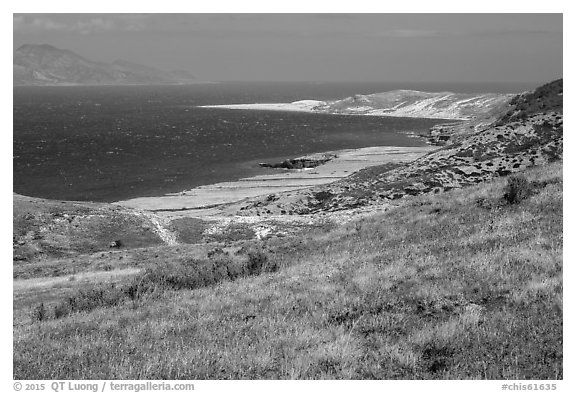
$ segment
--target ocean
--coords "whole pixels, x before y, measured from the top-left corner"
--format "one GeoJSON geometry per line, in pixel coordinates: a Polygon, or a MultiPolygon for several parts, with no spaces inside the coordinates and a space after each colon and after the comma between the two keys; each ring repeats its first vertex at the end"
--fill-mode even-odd
{"type": "Polygon", "coordinates": [[[435,91],[516,93],[530,89],[536,86],[513,84],[334,83],[259,83],[221,83],[171,86],[106,86],[14,87],[13,160],[13,191],[20,194],[51,199],[109,202],[144,196],[157,196],[189,189],[197,186],[268,173],[276,170],[258,166],[258,162],[275,162],[309,153],[372,146],[419,146],[424,144],[422,140],[410,137],[406,132],[423,131],[444,120],[350,116],[302,113],[234,110],[196,107],[203,105],[278,102],[288,102],[304,99],[330,100],[397,89],[435,91]]]}

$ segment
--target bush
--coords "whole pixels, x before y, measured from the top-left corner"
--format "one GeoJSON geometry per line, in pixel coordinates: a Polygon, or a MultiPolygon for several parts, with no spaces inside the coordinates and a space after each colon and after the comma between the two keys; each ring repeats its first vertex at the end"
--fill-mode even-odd
{"type": "Polygon", "coordinates": [[[42,303],[36,306],[32,310],[32,320],[39,322],[50,319],[59,319],[76,312],[88,312],[101,307],[109,307],[119,305],[127,296],[126,289],[117,287],[113,284],[99,284],[88,288],[79,290],[74,294],[56,304],[52,308],[48,308],[42,303]]]}
{"type": "Polygon", "coordinates": [[[212,285],[227,280],[231,281],[241,277],[260,274],[264,272],[273,272],[278,270],[278,264],[270,261],[267,253],[260,248],[252,248],[245,250],[246,257],[237,260],[224,253],[218,253],[210,259],[181,261],[152,266],[147,268],[122,287],[114,284],[103,284],[80,290],[73,295],[55,305],[53,309],[53,313],[49,316],[43,304],[36,306],[32,311],[32,320],[37,321],[42,321],[49,318],[58,319],[69,315],[75,312],[88,312],[100,307],[113,307],[129,300],[134,301],[133,306],[137,305],[136,301],[163,293],[168,290],[191,290],[212,285]]]}
{"type": "Polygon", "coordinates": [[[265,272],[272,272],[277,270],[277,265],[270,262],[266,253],[259,249],[251,249],[246,252],[248,259],[237,261],[224,254],[218,254],[210,260],[191,260],[183,262],[159,265],[147,269],[135,278],[130,286],[123,291],[133,300],[149,294],[166,290],[191,290],[212,285],[227,280],[231,281],[244,276],[256,275],[265,272]]]}
{"type": "Polygon", "coordinates": [[[60,304],[55,305],[53,311],[53,315],[54,319],[57,319],[62,318],[70,314],[72,311],[70,307],[70,303],[64,302],[58,303],[60,304]]]}
{"type": "Polygon", "coordinates": [[[518,204],[523,200],[528,198],[532,193],[531,185],[525,177],[521,175],[517,176],[511,176],[508,180],[506,191],[504,195],[504,199],[510,204],[518,204]]]}
{"type": "Polygon", "coordinates": [[[153,292],[168,290],[189,290],[212,285],[218,282],[226,280],[233,280],[241,275],[245,275],[246,267],[236,263],[224,255],[222,255],[216,258],[207,260],[191,260],[184,262],[160,265],[148,268],[134,279],[132,284],[127,290],[128,295],[134,299],[153,292]]]}
{"type": "Polygon", "coordinates": [[[113,284],[99,284],[88,288],[80,290],[75,294],[67,298],[65,302],[62,302],[54,307],[54,318],[57,319],[68,315],[75,312],[88,312],[100,307],[105,307],[114,306],[120,304],[125,296],[123,289],[113,284]]]}
{"type": "Polygon", "coordinates": [[[332,198],[335,195],[328,191],[321,191],[314,194],[315,199],[316,199],[320,202],[325,202],[332,198]]]}
{"type": "Polygon", "coordinates": [[[252,275],[260,274],[263,272],[274,272],[278,270],[278,266],[277,263],[270,261],[266,252],[260,249],[257,249],[248,251],[247,274],[252,275]]]}
{"type": "Polygon", "coordinates": [[[210,261],[191,261],[176,263],[172,263],[164,265],[159,265],[145,269],[143,273],[134,278],[132,285],[128,290],[129,293],[135,293],[130,297],[140,298],[142,295],[169,289],[173,290],[192,289],[204,286],[212,282],[213,278],[212,269],[210,265],[210,261]]]}
{"type": "Polygon", "coordinates": [[[46,309],[44,305],[44,303],[40,303],[40,304],[33,308],[32,311],[31,316],[33,321],[42,321],[46,319],[47,315],[46,309]]]}

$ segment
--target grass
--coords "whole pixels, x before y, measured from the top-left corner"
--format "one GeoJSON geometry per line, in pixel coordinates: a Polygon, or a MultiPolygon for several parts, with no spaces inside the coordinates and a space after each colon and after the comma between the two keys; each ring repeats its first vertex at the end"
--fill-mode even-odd
{"type": "Polygon", "coordinates": [[[131,249],[96,252],[91,254],[82,254],[64,258],[42,259],[29,262],[15,262],[13,269],[13,279],[24,279],[62,276],[81,273],[106,271],[147,266],[167,259],[178,258],[200,259],[204,258],[213,245],[205,244],[193,245],[181,244],[175,247],[163,245],[131,249]]]}
{"type": "MultiPolygon", "coordinates": [[[[71,312],[58,319],[45,318],[14,327],[14,379],[486,379],[562,379],[562,162],[523,172],[534,187],[532,195],[512,205],[504,201],[507,179],[440,194],[412,197],[404,206],[328,231],[300,237],[268,240],[264,245],[265,262],[274,264],[275,269],[256,269],[253,274],[241,274],[195,286],[162,284],[163,290],[141,298],[136,308],[130,300],[71,312]]],[[[195,273],[192,266],[183,267],[185,260],[167,260],[154,281],[158,283],[183,280],[205,269],[201,263],[195,273]]]]}
{"type": "Polygon", "coordinates": [[[244,251],[244,257],[233,257],[223,253],[212,259],[176,261],[149,266],[126,283],[119,285],[115,283],[99,283],[95,285],[85,285],[75,293],[54,304],[51,310],[42,302],[32,309],[32,320],[40,322],[49,319],[59,319],[78,312],[89,312],[97,308],[114,307],[132,300],[132,307],[138,307],[140,300],[147,300],[151,296],[155,297],[169,290],[195,289],[210,286],[223,281],[232,281],[242,277],[260,274],[264,272],[275,272],[278,268],[275,262],[269,260],[267,253],[256,247],[244,251]]]}
{"type": "Polygon", "coordinates": [[[199,243],[203,241],[203,232],[206,228],[206,224],[203,220],[195,218],[184,217],[184,218],[175,219],[171,221],[170,225],[170,229],[178,235],[178,241],[182,243],[187,243],[192,244],[199,243]]]}
{"type": "Polygon", "coordinates": [[[14,260],[24,264],[35,261],[69,257],[84,254],[109,251],[112,242],[118,241],[122,244],[121,249],[130,249],[162,245],[163,242],[154,230],[154,225],[147,218],[134,215],[132,211],[108,204],[87,202],[53,201],[27,197],[14,194],[13,199],[13,248],[14,260]]]}

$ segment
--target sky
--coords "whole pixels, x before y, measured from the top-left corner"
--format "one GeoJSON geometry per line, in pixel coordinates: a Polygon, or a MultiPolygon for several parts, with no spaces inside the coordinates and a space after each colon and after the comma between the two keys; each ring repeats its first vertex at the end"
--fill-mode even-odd
{"type": "Polygon", "coordinates": [[[541,83],[562,77],[562,37],[563,25],[562,14],[371,14],[13,14],[13,38],[14,50],[23,44],[48,44],[73,51],[91,60],[109,62],[122,59],[167,70],[188,70],[200,80],[221,81],[332,81],[441,82],[514,82],[541,83]]]}

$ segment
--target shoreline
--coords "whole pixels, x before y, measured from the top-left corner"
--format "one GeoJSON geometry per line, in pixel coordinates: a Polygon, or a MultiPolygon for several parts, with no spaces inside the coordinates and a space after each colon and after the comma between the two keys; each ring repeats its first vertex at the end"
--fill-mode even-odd
{"type": "Polygon", "coordinates": [[[172,193],[157,197],[140,197],[115,202],[111,204],[125,207],[148,211],[161,215],[174,216],[200,217],[228,215],[223,209],[228,205],[234,204],[247,199],[287,192],[297,192],[317,186],[331,183],[351,175],[365,168],[386,164],[409,162],[439,148],[430,145],[418,147],[380,146],[315,153],[296,158],[296,160],[332,154],[336,156],[330,160],[313,168],[297,169],[276,169],[277,173],[242,178],[235,181],[223,182],[201,186],[176,193],[172,193]]]}

